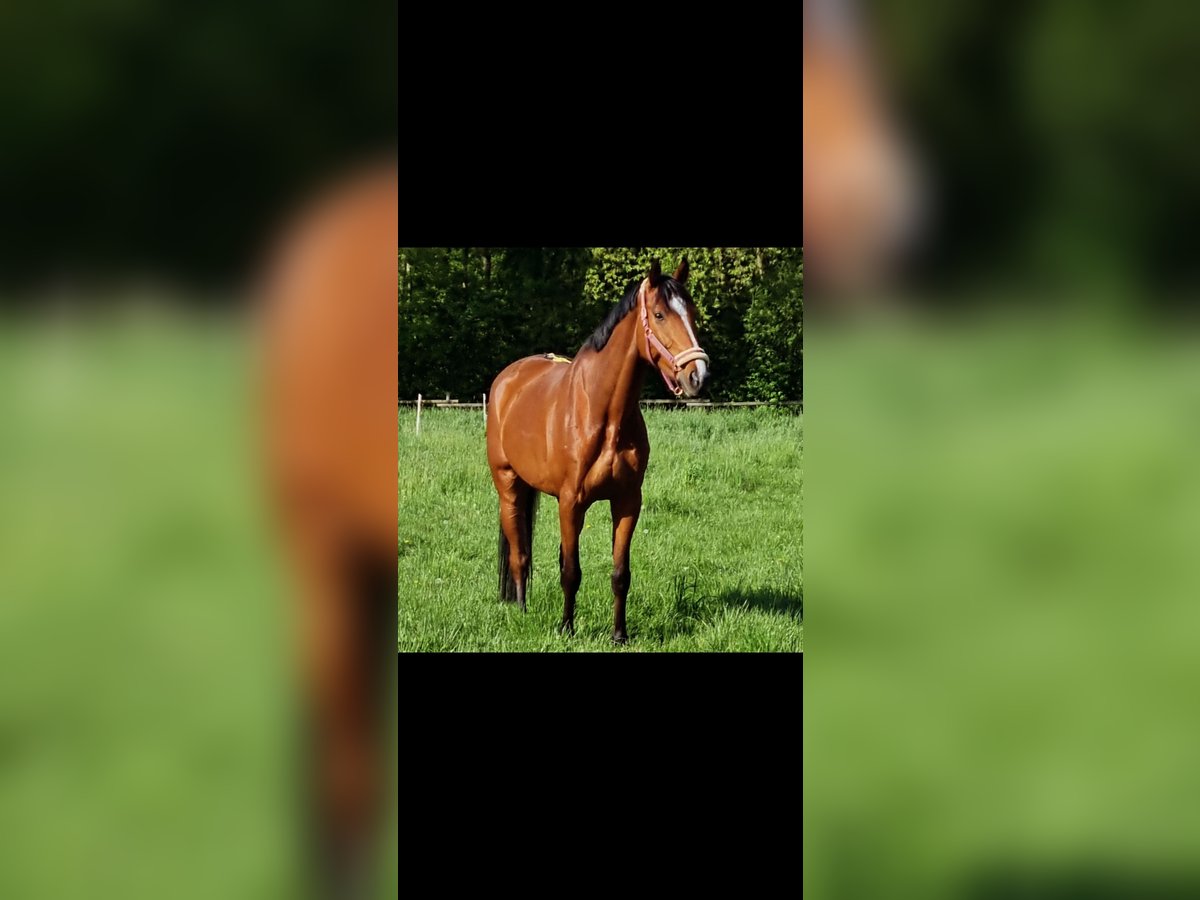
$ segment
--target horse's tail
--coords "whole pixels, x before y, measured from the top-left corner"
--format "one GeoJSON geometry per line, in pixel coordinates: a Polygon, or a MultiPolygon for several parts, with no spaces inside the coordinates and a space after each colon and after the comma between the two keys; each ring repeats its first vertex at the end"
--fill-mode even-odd
{"type": "MultiPolygon", "coordinates": [[[[507,602],[517,602],[516,586],[509,562],[509,543],[501,526],[499,530],[498,551],[499,588],[501,600],[507,602]]],[[[522,511],[524,530],[523,537],[530,554],[529,575],[526,586],[527,592],[532,576],[532,560],[533,532],[539,494],[537,490],[529,488],[522,511]]]]}
{"type": "Polygon", "coordinates": [[[512,576],[509,558],[509,543],[501,526],[499,530],[498,557],[499,585],[500,597],[503,602],[511,603],[516,602],[516,586],[512,576]]]}

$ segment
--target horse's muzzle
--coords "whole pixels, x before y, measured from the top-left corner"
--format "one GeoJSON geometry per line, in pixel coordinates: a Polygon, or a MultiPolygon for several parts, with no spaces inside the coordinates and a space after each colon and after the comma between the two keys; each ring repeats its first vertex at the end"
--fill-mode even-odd
{"type": "Polygon", "coordinates": [[[681,369],[677,372],[676,379],[680,390],[677,394],[681,393],[690,398],[694,398],[699,395],[708,376],[708,356],[701,351],[697,353],[690,351],[690,359],[686,359],[681,369]]]}

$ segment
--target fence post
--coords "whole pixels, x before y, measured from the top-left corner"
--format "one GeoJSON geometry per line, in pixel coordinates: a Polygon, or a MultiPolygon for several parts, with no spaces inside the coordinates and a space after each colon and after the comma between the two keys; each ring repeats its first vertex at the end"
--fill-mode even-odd
{"type": "Polygon", "coordinates": [[[487,415],[487,396],[485,392],[483,395],[483,415],[486,429],[487,415]]]}
{"type": "Polygon", "coordinates": [[[416,429],[416,433],[419,437],[420,428],[420,424],[422,401],[422,396],[419,392],[417,400],[416,429]]]}

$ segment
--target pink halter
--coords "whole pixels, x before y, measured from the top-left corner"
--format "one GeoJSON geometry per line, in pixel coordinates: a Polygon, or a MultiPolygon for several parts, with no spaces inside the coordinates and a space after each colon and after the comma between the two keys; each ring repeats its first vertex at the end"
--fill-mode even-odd
{"type": "MultiPolygon", "coordinates": [[[[650,352],[651,342],[657,348],[659,356],[665,359],[673,367],[674,375],[678,375],[682,368],[692,361],[699,360],[709,363],[709,356],[697,345],[689,348],[676,355],[671,354],[649,327],[647,309],[645,301],[645,282],[639,290],[640,317],[646,340],[646,356],[653,363],[653,358],[650,352]]],[[[667,376],[657,365],[655,367],[659,372],[669,390],[678,398],[683,392],[675,378],[667,376]]]]}

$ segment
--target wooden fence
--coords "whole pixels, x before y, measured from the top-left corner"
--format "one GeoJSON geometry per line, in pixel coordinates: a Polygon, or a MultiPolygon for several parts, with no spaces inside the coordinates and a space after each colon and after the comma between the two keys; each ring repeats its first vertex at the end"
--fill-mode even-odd
{"type": "MultiPolygon", "coordinates": [[[[803,408],[803,401],[791,401],[776,403],[760,401],[734,401],[682,400],[640,400],[640,407],[689,408],[701,408],[705,409],[774,406],[791,408],[796,407],[803,408]]],[[[421,399],[422,408],[461,409],[483,409],[484,402],[462,402],[456,399],[421,399]]],[[[418,400],[402,400],[397,404],[402,407],[418,407],[418,400]]]]}

